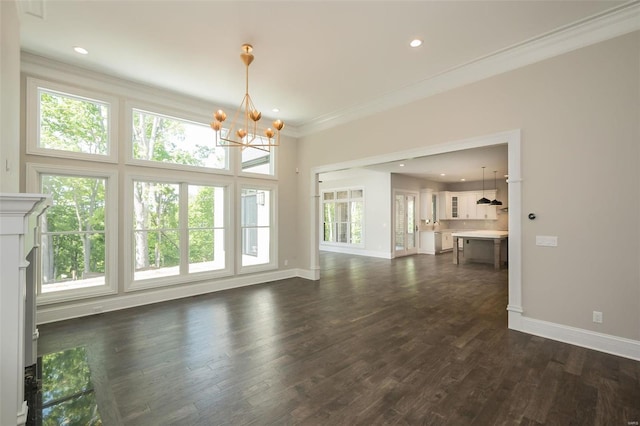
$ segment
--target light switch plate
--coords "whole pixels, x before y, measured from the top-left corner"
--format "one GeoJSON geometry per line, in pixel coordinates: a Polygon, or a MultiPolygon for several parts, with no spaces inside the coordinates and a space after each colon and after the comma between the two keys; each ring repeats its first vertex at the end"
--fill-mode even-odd
{"type": "Polygon", "coordinates": [[[536,236],[536,245],[538,246],[553,247],[557,247],[558,243],[558,237],[556,236],[536,236]]]}

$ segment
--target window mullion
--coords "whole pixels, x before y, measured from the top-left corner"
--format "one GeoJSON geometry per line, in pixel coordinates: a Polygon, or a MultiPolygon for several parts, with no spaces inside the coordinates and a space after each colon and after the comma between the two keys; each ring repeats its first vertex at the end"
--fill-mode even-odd
{"type": "Polygon", "coordinates": [[[189,244],[188,231],[189,233],[188,224],[188,199],[189,201],[188,193],[189,185],[186,183],[181,183],[179,191],[179,241],[181,249],[180,252],[180,268],[179,266],[180,275],[184,275],[188,274],[189,264],[189,244]]]}

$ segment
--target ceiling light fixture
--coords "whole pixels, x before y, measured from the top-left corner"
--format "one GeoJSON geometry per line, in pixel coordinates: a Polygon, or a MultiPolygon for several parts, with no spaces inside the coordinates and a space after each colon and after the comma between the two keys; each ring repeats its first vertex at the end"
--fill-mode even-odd
{"type": "Polygon", "coordinates": [[[490,202],[490,205],[498,206],[503,204],[501,201],[497,200],[497,184],[496,175],[497,171],[494,171],[494,187],[496,191],[496,198],[490,202]]]}
{"type": "Polygon", "coordinates": [[[490,204],[492,202],[484,196],[484,172],[485,166],[483,166],[482,169],[483,178],[482,183],[483,181],[482,190],[482,194],[483,194],[482,198],[477,201],[477,204],[482,205],[490,204]]]}
{"type": "Polygon", "coordinates": [[[211,127],[214,131],[216,135],[216,145],[227,147],[239,147],[244,149],[249,147],[269,151],[271,147],[279,146],[280,142],[280,132],[284,126],[284,122],[278,119],[273,122],[273,127],[262,130],[263,136],[259,134],[258,122],[262,116],[261,112],[257,110],[249,94],[248,88],[249,80],[249,66],[252,62],[254,58],[252,54],[253,47],[249,44],[243,44],[241,58],[246,67],[245,94],[239,107],[229,125],[226,129],[223,129],[223,123],[227,117],[226,113],[220,109],[213,114],[214,121],[211,122],[211,127]]]}
{"type": "Polygon", "coordinates": [[[75,52],[84,55],[86,55],[90,52],[84,48],[79,46],[75,46],[73,49],[75,52]]]}
{"type": "Polygon", "coordinates": [[[419,39],[415,39],[411,41],[410,44],[411,47],[414,48],[418,47],[422,45],[423,41],[419,39]]]}

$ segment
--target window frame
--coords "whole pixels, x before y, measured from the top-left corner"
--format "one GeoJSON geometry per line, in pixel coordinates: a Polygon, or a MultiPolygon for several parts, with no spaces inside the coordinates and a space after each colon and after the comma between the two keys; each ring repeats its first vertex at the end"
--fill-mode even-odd
{"type": "MultiPolygon", "coordinates": [[[[365,236],[366,196],[365,187],[356,186],[354,187],[343,187],[320,190],[320,235],[320,246],[326,246],[350,247],[357,248],[365,248],[365,236]],[[327,241],[324,240],[325,225],[325,204],[335,204],[339,202],[346,202],[348,218],[347,223],[348,227],[347,232],[349,242],[327,241]],[[353,222],[351,219],[351,203],[357,201],[362,202],[361,239],[361,243],[351,243],[351,227],[353,222]],[[362,191],[362,197],[351,197],[352,191],[362,191]],[[347,191],[347,198],[338,198],[337,193],[347,191]],[[325,200],[325,193],[333,193],[334,197],[330,200],[325,200]]],[[[332,222],[335,224],[344,222],[332,222]]]]}
{"type": "Polygon", "coordinates": [[[269,225],[270,236],[269,241],[269,262],[256,265],[242,265],[242,259],[243,255],[242,250],[242,243],[243,229],[242,222],[239,218],[235,228],[236,236],[235,240],[236,248],[234,253],[236,257],[235,262],[237,274],[240,275],[273,270],[278,269],[278,220],[277,213],[278,185],[265,182],[261,182],[246,180],[240,180],[237,185],[235,206],[238,205],[238,218],[242,213],[242,191],[246,189],[269,191],[270,196],[269,225]]]}
{"type": "Polygon", "coordinates": [[[26,154],[91,161],[114,163],[118,163],[118,139],[119,103],[117,97],[109,95],[96,91],[84,89],[74,86],[52,82],[32,77],[27,77],[26,92],[26,154]],[[55,92],[77,98],[83,98],[89,101],[97,101],[108,105],[108,155],[84,153],[39,147],[40,133],[40,102],[39,93],[40,89],[51,92],[55,92]]]}
{"type": "MultiPolygon", "coordinates": [[[[270,156],[270,166],[272,173],[268,174],[264,174],[246,171],[242,170],[242,148],[238,147],[230,147],[229,150],[234,151],[234,157],[233,159],[235,168],[237,171],[237,176],[247,178],[251,178],[272,181],[278,179],[277,173],[278,157],[277,153],[278,149],[277,145],[269,148],[270,156]]],[[[258,148],[250,148],[254,150],[258,148]]]]}
{"type": "Polygon", "coordinates": [[[228,179],[211,180],[200,177],[194,178],[176,175],[172,176],[161,174],[162,170],[159,170],[155,173],[129,173],[125,175],[124,204],[125,215],[123,219],[125,248],[124,265],[124,293],[141,290],[152,289],[185,284],[192,284],[198,281],[217,278],[232,276],[234,272],[233,267],[233,260],[236,256],[233,243],[234,207],[230,202],[233,189],[233,182],[228,179]],[[135,243],[133,223],[133,215],[125,212],[133,212],[133,186],[135,181],[142,181],[167,184],[174,184],[179,186],[179,202],[180,219],[178,224],[180,247],[180,254],[179,273],[175,275],[138,280],[134,280],[135,274],[135,243]],[[225,232],[224,239],[225,261],[225,268],[211,271],[188,272],[189,252],[183,249],[187,246],[188,236],[188,185],[207,186],[216,186],[224,188],[224,207],[225,215],[223,228],[225,232]]]}
{"type": "MultiPolygon", "coordinates": [[[[164,117],[172,119],[180,120],[209,127],[208,119],[199,114],[187,112],[183,110],[165,107],[142,102],[127,100],[125,102],[124,127],[125,125],[124,135],[125,139],[123,145],[126,149],[125,164],[160,169],[165,169],[179,171],[192,171],[226,175],[232,175],[234,162],[233,156],[230,148],[226,147],[220,147],[226,150],[225,161],[225,168],[213,168],[201,166],[187,165],[149,160],[137,159],[133,157],[133,114],[134,110],[138,110],[164,117]]],[[[215,145],[215,136],[213,130],[211,130],[211,139],[215,145]]]]}
{"type": "MultiPolygon", "coordinates": [[[[42,174],[74,177],[101,178],[106,179],[105,207],[105,284],[101,286],[90,287],[52,292],[42,293],[42,279],[36,280],[36,300],[38,306],[108,295],[116,294],[118,290],[118,222],[117,218],[118,212],[118,175],[116,171],[100,170],[84,167],[75,167],[71,168],[62,166],[29,162],[26,165],[26,183],[27,191],[41,193],[41,178],[42,174]]],[[[41,263],[37,267],[39,276],[42,276],[41,263]]],[[[38,246],[40,243],[40,236],[38,232],[38,246]]],[[[39,262],[43,261],[41,256],[39,262]]]]}

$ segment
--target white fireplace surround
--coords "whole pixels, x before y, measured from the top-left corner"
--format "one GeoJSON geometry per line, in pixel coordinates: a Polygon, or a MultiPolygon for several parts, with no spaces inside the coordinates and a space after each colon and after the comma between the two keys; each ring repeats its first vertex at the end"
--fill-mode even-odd
{"type": "MultiPolygon", "coordinates": [[[[24,396],[25,355],[31,357],[35,341],[25,338],[25,318],[34,314],[33,309],[26,306],[27,286],[26,270],[30,263],[25,259],[37,244],[35,240],[37,219],[50,203],[46,195],[18,193],[12,194],[2,193],[0,197],[0,371],[0,425],[25,425],[28,409],[24,396]]],[[[33,285],[28,287],[33,291],[33,285]]],[[[35,333],[29,331],[30,336],[35,333]]]]}

